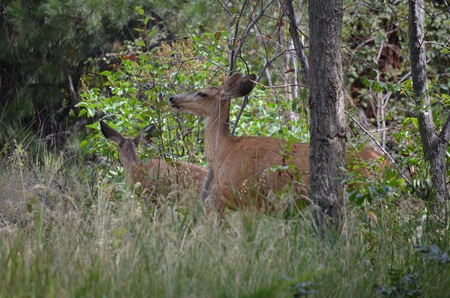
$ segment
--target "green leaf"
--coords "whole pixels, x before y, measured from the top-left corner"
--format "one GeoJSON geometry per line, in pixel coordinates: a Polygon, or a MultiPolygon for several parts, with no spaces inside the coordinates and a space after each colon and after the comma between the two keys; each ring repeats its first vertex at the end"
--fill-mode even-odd
{"type": "Polygon", "coordinates": [[[370,78],[373,79],[377,78],[378,74],[377,71],[373,70],[372,70],[370,74],[370,78]]]}
{"type": "Polygon", "coordinates": [[[84,101],[81,101],[74,106],[79,107],[83,107],[83,108],[88,106],[89,104],[88,103],[84,101]]]}
{"type": "Polygon", "coordinates": [[[349,196],[349,201],[354,203],[359,206],[361,206],[363,203],[365,199],[365,195],[358,191],[353,191],[349,196]]]}
{"type": "Polygon", "coordinates": [[[379,92],[383,91],[383,89],[379,82],[375,81],[374,80],[372,87],[372,88],[375,92],[379,92]]]}
{"type": "Polygon", "coordinates": [[[144,54],[140,54],[139,57],[140,60],[146,62],[150,62],[151,60],[149,56],[150,55],[144,54]]]}
{"type": "Polygon", "coordinates": [[[144,41],[140,40],[136,40],[135,43],[138,47],[139,46],[146,47],[146,45],[144,41]]]}
{"type": "Polygon", "coordinates": [[[86,114],[87,113],[86,109],[81,109],[78,115],[78,117],[80,117],[86,114]]]}
{"type": "Polygon", "coordinates": [[[384,36],[379,36],[375,38],[375,41],[378,45],[379,44],[386,39],[384,36]]]}
{"type": "Polygon", "coordinates": [[[395,92],[400,92],[401,90],[401,89],[400,85],[396,84],[394,84],[390,83],[389,85],[388,83],[389,90],[395,92]]]}
{"type": "Polygon", "coordinates": [[[142,7],[143,6],[136,6],[135,9],[138,13],[138,14],[142,16],[142,14],[143,16],[145,12],[142,7]]]}
{"type": "Polygon", "coordinates": [[[94,117],[95,115],[95,109],[90,107],[87,108],[88,113],[88,117],[94,117]]]}
{"type": "Polygon", "coordinates": [[[89,141],[86,139],[84,139],[84,140],[80,142],[80,148],[83,149],[89,144],[89,141]]]}
{"type": "Polygon", "coordinates": [[[366,87],[370,87],[371,83],[371,79],[370,81],[367,77],[363,77],[362,76],[361,81],[364,85],[366,87]]]}
{"type": "Polygon", "coordinates": [[[150,38],[158,31],[155,29],[154,29],[152,30],[149,32],[148,31],[147,37],[150,38]]]}
{"type": "Polygon", "coordinates": [[[86,126],[87,128],[91,128],[97,131],[99,130],[98,122],[91,124],[87,124],[86,126]]]}

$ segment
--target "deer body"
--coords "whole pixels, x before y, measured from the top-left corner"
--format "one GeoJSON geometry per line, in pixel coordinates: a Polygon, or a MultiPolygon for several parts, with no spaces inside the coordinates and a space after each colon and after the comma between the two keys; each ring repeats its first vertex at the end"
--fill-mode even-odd
{"type": "Polygon", "coordinates": [[[296,188],[300,193],[307,194],[309,189],[309,146],[305,144],[294,144],[292,150],[285,155],[281,154],[287,144],[282,140],[265,137],[240,137],[228,136],[221,149],[212,154],[210,150],[205,150],[209,162],[214,172],[214,180],[222,197],[222,205],[234,208],[243,205],[251,204],[258,208],[270,202],[262,202],[270,191],[277,192],[287,186],[296,188]],[[295,170],[287,169],[290,164],[295,165],[295,170]],[[300,177],[298,186],[291,185],[300,177]],[[281,165],[282,169],[278,169],[281,165]]]}
{"type": "Polygon", "coordinates": [[[180,186],[184,190],[195,190],[198,194],[202,190],[208,171],[205,167],[189,163],[180,162],[169,164],[162,159],[151,159],[145,164],[141,162],[137,150],[141,137],[141,133],[133,139],[126,138],[106,124],[102,121],[100,122],[102,132],[106,138],[117,143],[119,154],[119,160],[124,168],[125,175],[127,182],[131,188],[135,187],[136,183],[141,183],[142,187],[152,193],[161,193],[166,194],[171,190],[171,186],[176,185],[180,186]]]}
{"type": "MultiPolygon", "coordinates": [[[[168,100],[175,112],[186,112],[201,116],[205,118],[204,136],[205,140],[205,154],[214,174],[213,186],[218,190],[221,205],[233,208],[249,205],[259,208],[267,204],[268,195],[287,188],[293,190],[298,194],[309,195],[309,175],[310,167],[309,163],[310,151],[309,143],[296,143],[288,145],[286,141],[272,137],[252,136],[237,137],[230,134],[228,119],[231,98],[245,96],[254,88],[255,75],[244,77],[240,74],[236,74],[227,79],[223,88],[211,87],[176,95],[168,100]]],[[[379,154],[367,148],[360,154],[362,159],[379,158],[379,154]]],[[[273,207],[276,202],[269,202],[273,207]]]]}

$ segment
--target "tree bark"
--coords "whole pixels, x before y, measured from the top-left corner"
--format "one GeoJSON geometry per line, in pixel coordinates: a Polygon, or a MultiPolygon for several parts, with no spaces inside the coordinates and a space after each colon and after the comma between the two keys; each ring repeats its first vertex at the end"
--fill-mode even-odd
{"type": "Polygon", "coordinates": [[[410,54],[413,86],[415,98],[415,103],[418,110],[418,119],[420,135],[425,157],[430,163],[430,171],[433,189],[433,197],[431,198],[431,214],[445,224],[448,219],[449,212],[447,204],[449,195],[446,183],[446,175],[447,171],[446,162],[446,152],[448,144],[450,132],[450,117],[446,122],[440,134],[436,130],[431,107],[431,101],[428,95],[425,48],[424,27],[424,17],[425,13],[423,0],[409,0],[409,32],[410,54]]]}
{"type": "Polygon", "coordinates": [[[314,201],[320,208],[317,214],[318,223],[323,226],[327,219],[322,215],[328,215],[331,219],[333,225],[338,228],[341,223],[341,216],[344,204],[342,180],[344,175],[343,169],[345,165],[344,157],[345,145],[345,129],[343,79],[341,55],[341,30],[343,11],[343,0],[309,0],[310,52],[309,87],[309,102],[311,113],[310,134],[311,142],[310,167],[311,189],[310,193],[314,201]]]}

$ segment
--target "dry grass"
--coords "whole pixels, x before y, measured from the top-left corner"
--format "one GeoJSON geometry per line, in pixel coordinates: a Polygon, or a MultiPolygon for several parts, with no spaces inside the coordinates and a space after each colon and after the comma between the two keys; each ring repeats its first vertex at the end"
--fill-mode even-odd
{"type": "Polygon", "coordinates": [[[166,203],[160,211],[151,214],[144,208],[141,200],[120,183],[110,181],[98,175],[99,170],[65,157],[46,154],[38,163],[17,148],[2,160],[0,187],[1,216],[0,233],[0,297],[44,296],[49,297],[133,297],[137,296],[154,297],[344,297],[405,296],[446,297],[450,295],[450,264],[444,255],[449,246],[449,233],[435,232],[418,234],[417,229],[422,224],[420,215],[406,204],[401,210],[385,206],[372,208],[378,216],[378,223],[361,210],[350,211],[344,235],[329,234],[323,237],[318,236],[309,210],[289,220],[247,212],[228,212],[220,222],[213,216],[206,217],[200,204],[188,207],[175,203],[166,203]],[[415,252],[414,244],[421,244],[426,253],[415,252]]]}

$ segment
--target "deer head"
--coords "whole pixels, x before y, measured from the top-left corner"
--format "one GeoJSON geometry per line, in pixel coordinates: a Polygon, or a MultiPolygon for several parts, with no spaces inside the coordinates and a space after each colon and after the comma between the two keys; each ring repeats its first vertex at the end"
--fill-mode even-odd
{"type": "Polygon", "coordinates": [[[177,112],[181,111],[204,117],[208,117],[217,114],[217,107],[225,104],[226,105],[231,98],[246,96],[253,90],[255,83],[256,75],[252,74],[244,77],[241,73],[237,73],[226,80],[222,88],[216,87],[209,87],[194,91],[192,91],[170,97],[169,101],[174,111],[177,112]]]}
{"type": "Polygon", "coordinates": [[[155,125],[149,125],[134,138],[126,138],[104,122],[100,121],[101,130],[104,136],[108,139],[116,143],[118,147],[119,156],[119,160],[122,166],[126,168],[131,165],[139,163],[140,159],[138,154],[137,149],[140,143],[142,135],[144,134],[146,140],[150,139],[153,131],[155,130],[155,125]]]}

